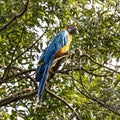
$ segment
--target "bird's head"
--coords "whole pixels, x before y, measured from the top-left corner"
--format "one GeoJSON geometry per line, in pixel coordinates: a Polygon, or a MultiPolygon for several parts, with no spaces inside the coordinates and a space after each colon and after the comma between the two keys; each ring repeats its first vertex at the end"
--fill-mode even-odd
{"type": "Polygon", "coordinates": [[[70,34],[77,34],[78,32],[78,28],[76,26],[72,25],[68,25],[66,28],[66,29],[69,33],[70,34]]]}

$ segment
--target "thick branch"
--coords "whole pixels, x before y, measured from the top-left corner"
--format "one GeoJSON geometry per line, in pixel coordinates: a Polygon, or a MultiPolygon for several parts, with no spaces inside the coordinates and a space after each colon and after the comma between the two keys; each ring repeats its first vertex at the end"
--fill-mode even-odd
{"type": "Polygon", "coordinates": [[[0,28],[0,32],[1,31],[5,29],[15,20],[23,15],[27,9],[29,1],[30,0],[27,0],[26,4],[22,7],[20,11],[14,16],[5,24],[0,28]]]}
{"type": "Polygon", "coordinates": [[[12,95],[7,97],[0,100],[0,107],[5,106],[8,104],[13,103],[11,102],[15,102],[19,100],[27,98],[31,96],[34,96],[37,92],[37,90],[34,90],[30,88],[28,88],[21,91],[17,92],[16,93],[12,95]]]}
{"type": "MultiPolygon", "coordinates": [[[[0,100],[0,107],[5,106],[8,104],[12,103],[13,102],[17,102],[19,100],[27,98],[31,96],[35,96],[36,93],[37,95],[37,90],[33,90],[33,89],[28,88],[26,89],[25,89],[21,91],[17,92],[14,94],[5,98],[0,100]]],[[[51,95],[55,97],[67,105],[73,112],[77,118],[78,120],[82,120],[81,119],[78,114],[74,109],[73,107],[68,104],[68,102],[59,96],[56,95],[47,89],[45,89],[46,91],[47,92],[51,95]]]]}

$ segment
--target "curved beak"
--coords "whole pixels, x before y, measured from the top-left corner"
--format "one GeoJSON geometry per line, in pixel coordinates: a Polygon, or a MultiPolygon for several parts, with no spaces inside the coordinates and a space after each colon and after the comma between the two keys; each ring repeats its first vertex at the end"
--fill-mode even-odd
{"type": "Polygon", "coordinates": [[[78,34],[79,32],[77,27],[76,26],[74,32],[75,30],[75,34],[78,34]]]}

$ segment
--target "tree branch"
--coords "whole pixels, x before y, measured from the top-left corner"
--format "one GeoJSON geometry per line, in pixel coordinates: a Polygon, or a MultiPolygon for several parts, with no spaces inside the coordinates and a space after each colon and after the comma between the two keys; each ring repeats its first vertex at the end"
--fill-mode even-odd
{"type": "MultiPolygon", "coordinates": [[[[12,95],[1,100],[0,101],[0,107],[3,106],[4,106],[13,102],[15,102],[21,99],[27,98],[27,97],[35,95],[37,92],[37,90],[36,90],[32,92],[31,91],[33,90],[29,90],[29,89],[25,91],[23,90],[22,92],[18,93],[16,93],[12,95]]],[[[87,98],[97,103],[101,106],[109,110],[117,115],[120,115],[120,113],[113,109],[113,108],[106,104],[102,101],[98,100],[99,99],[95,97],[89,94],[89,93],[86,89],[83,84],[79,83],[82,85],[84,91],[81,91],[76,85],[74,81],[74,80],[77,81],[75,78],[69,75],[72,78],[73,82],[74,85],[79,92],[87,98]]],[[[76,110],[75,112],[74,110],[64,99],[58,96],[57,96],[50,91],[48,90],[46,90],[47,92],[60,100],[64,103],[73,111],[76,116],[77,118],[77,116],[80,117],[77,114],[76,110]]],[[[13,76],[8,76],[12,78],[15,77],[16,77],[23,74],[26,74],[27,77],[28,73],[28,72],[32,72],[30,70],[26,70],[24,71],[20,69],[16,68],[14,69],[19,69],[17,70],[21,71],[13,76]]],[[[105,66],[98,63],[88,56],[87,55],[83,55],[81,56],[85,56],[87,57],[96,64],[100,65],[101,66],[106,68],[105,66]]],[[[80,69],[77,68],[78,70],[84,70],[84,71],[89,73],[89,74],[93,74],[90,71],[85,71],[87,70],[82,69],[78,68],[80,69]]],[[[27,50],[31,49],[36,43],[37,41],[38,43],[38,39],[35,43],[32,43],[34,44],[30,46],[27,50]]],[[[60,60],[64,58],[65,57],[60,57],[62,58],[57,59],[53,62],[55,63],[60,60]]],[[[112,69],[107,67],[107,69],[108,69],[115,72],[117,72],[112,69]]],[[[99,77],[103,77],[101,75],[99,76],[95,74],[92,75],[95,75],[99,77]]],[[[74,68],[72,69],[69,70],[72,71],[76,69],[76,68],[74,68]]],[[[53,74],[57,73],[53,71],[53,74]]],[[[68,76],[68,71],[67,73],[65,72],[68,76]]],[[[20,54],[22,55],[25,53],[20,54]]],[[[20,57],[19,55],[18,59],[20,57]]],[[[3,67],[1,66],[0,66],[1,68],[3,67]]],[[[33,71],[35,70],[34,68],[33,71]]],[[[59,70],[58,72],[60,72],[59,70]]],[[[77,119],[79,120],[79,118],[77,119]]]]}
{"type": "Polygon", "coordinates": [[[75,111],[73,107],[69,105],[69,104],[66,100],[59,96],[53,93],[49,90],[46,88],[45,90],[51,95],[58,99],[68,106],[69,108],[70,110],[71,108],[71,112],[72,110],[78,120],[82,120],[79,116],[77,112],[75,111]]]}
{"type": "MultiPolygon", "coordinates": [[[[24,54],[32,48],[44,35],[47,31],[46,29],[45,31],[34,43],[23,52],[11,61],[13,62],[9,64],[6,69],[10,67],[12,64],[14,62],[18,59],[24,54]]],[[[5,75],[7,72],[7,70],[5,70],[2,78],[4,79],[5,75]]]]}
{"type": "Polygon", "coordinates": [[[120,117],[120,113],[114,110],[108,105],[106,104],[102,101],[98,100],[98,98],[96,98],[90,95],[89,93],[84,86],[82,82],[82,86],[84,90],[84,92],[80,90],[77,86],[74,81],[77,81],[73,76],[69,75],[72,79],[74,85],[79,92],[87,98],[97,103],[103,107],[109,110],[117,115],[119,115],[120,117]],[[88,94],[83,93],[86,92],[88,94]]]}
{"type": "Polygon", "coordinates": [[[8,104],[13,103],[11,102],[15,102],[19,100],[27,98],[31,96],[34,96],[37,92],[37,90],[34,90],[30,88],[27,88],[25,89],[15,93],[12,95],[7,97],[0,100],[0,107],[5,106],[8,104]]]}
{"type": "Polygon", "coordinates": [[[60,73],[67,74],[73,70],[75,71],[82,70],[87,73],[97,77],[105,77],[110,75],[104,74],[96,74],[91,71],[87,70],[83,67],[79,68],[80,67],[74,67],[73,69],[69,68],[66,69],[66,67],[64,71],[64,69],[56,71],[55,73],[60,73]]]}
{"type": "Polygon", "coordinates": [[[89,58],[92,62],[96,64],[109,70],[116,73],[120,74],[120,72],[116,70],[110,68],[99,63],[92,59],[89,55],[85,54],[81,56],[89,58]]]}
{"type": "Polygon", "coordinates": [[[0,82],[0,84],[4,83],[8,82],[7,83],[11,81],[7,81],[13,78],[18,77],[21,75],[22,75],[26,74],[30,72],[33,72],[37,69],[32,68],[34,69],[26,70],[21,70],[21,72],[18,72],[18,73],[7,76],[5,79],[1,79],[0,82]]]}
{"type": "Polygon", "coordinates": [[[22,39],[23,33],[24,33],[24,29],[22,29],[21,37],[20,38],[17,44],[16,45],[11,58],[11,62],[9,64],[6,68],[4,72],[4,75],[3,76],[8,73],[12,64],[13,59],[15,55],[15,53],[17,49],[21,39],[22,39]]]}
{"type": "Polygon", "coordinates": [[[5,29],[15,20],[23,15],[27,9],[29,1],[30,0],[27,0],[26,3],[15,16],[14,16],[5,24],[0,28],[0,32],[5,29]]]}

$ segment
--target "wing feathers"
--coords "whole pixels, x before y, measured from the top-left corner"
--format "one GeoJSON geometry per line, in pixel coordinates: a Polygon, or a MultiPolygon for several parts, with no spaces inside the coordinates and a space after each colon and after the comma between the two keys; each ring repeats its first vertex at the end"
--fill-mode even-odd
{"type": "Polygon", "coordinates": [[[53,60],[60,49],[66,45],[68,41],[68,31],[64,30],[64,31],[59,32],[55,37],[48,47],[49,48],[46,48],[45,52],[41,55],[38,61],[39,66],[37,68],[36,75],[36,79],[39,83],[38,91],[39,97],[39,105],[42,99],[45,87],[47,76],[51,65],[53,60]]]}

